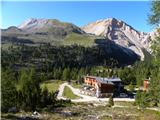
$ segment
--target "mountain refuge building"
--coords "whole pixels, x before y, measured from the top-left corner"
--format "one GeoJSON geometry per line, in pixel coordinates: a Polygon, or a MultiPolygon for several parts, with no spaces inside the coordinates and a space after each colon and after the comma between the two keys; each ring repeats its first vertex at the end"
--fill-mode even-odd
{"type": "Polygon", "coordinates": [[[100,77],[92,76],[85,76],[84,79],[84,83],[89,86],[92,86],[94,89],[95,93],[97,97],[104,97],[112,95],[115,93],[120,93],[121,90],[123,90],[123,86],[120,78],[113,78],[115,77],[109,78],[100,77]]]}

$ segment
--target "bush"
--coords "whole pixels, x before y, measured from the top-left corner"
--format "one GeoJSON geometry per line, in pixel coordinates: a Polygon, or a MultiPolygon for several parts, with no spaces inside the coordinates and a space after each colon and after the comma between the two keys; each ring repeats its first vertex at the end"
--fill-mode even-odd
{"type": "Polygon", "coordinates": [[[136,105],[137,105],[142,109],[146,108],[148,105],[148,94],[147,93],[142,91],[138,91],[136,95],[136,100],[135,98],[136,102],[135,100],[136,105]]]}
{"type": "Polygon", "coordinates": [[[108,106],[110,107],[114,106],[113,96],[111,96],[109,97],[108,106]]]}

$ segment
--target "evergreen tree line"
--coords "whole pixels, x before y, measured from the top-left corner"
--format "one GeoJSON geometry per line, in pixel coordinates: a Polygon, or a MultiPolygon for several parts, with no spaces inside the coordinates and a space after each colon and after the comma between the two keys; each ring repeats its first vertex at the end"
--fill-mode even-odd
{"type": "Polygon", "coordinates": [[[143,67],[144,70],[146,68],[148,70],[149,68],[149,71],[146,76],[150,77],[150,82],[148,91],[141,92],[141,91],[138,92],[136,98],[136,104],[143,108],[147,106],[160,106],[160,30],[159,26],[160,20],[160,1],[156,0],[154,0],[153,2],[152,0],[151,10],[149,18],[149,23],[155,27],[157,34],[157,35],[152,41],[152,46],[151,46],[153,58],[150,64],[151,66],[149,67],[143,67]]]}
{"type": "Polygon", "coordinates": [[[85,47],[76,45],[66,46],[51,46],[50,44],[46,44],[46,45],[35,46],[31,46],[21,45],[14,47],[12,46],[7,49],[9,50],[2,50],[2,67],[8,67],[8,66],[13,68],[16,69],[24,67],[35,66],[37,70],[38,69],[46,72],[51,71],[53,67],[60,68],[68,68],[66,67],[73,68],[77,68],[95,66],[100,66],[104,65],[112,67],[115,66],[119,66],[134,63],[137,58],[131,57],[119,50],[114,49],[110,50],[108,50],[109,48],[102,46],[96,45],[98,46],[89,47],[85,47]]]}
{"type": "Polygon", "coordinates": [[[144,79],[148,79],[149,81],[149,86],[147,91],[138,91],[136,97],[136,104],[143,108],[149,106],[159,106],[160,104],[160,64],[155,63],[155,59],[153,59],[149,66],[145,66],[141,67],[141,66],[138,68],[142,67],[140,68],[142,69],[137,70],[136,74],[136,78],[140,80],[137,80],[137,84],[138,86],[142,86],[143,85],[143,81],[144,79]]]}
{"type": "Polygon", "coordinates": [[[21,70],[17,78],[17,74],[13,71],[9,70],[2,70],[2,80],[1,84],[2,88],[1,100],[1,111],[3,112],[7,112],[14,107],[16,110],[15,112],[20,110],[31,111],[39,110],[43,108],[52,109],[56,106],[58,105],[56,104],[62,105],[67,102],[67,103],[69,102],[70,104],[70,101],[58,101],[56,98],[58,92],[48,92],[48,89],[46,88],[42,89],[40,88],[40,84],[41,80],[36,73],[37,72],[33,69],[28,69],[30,70],[21,70]]]}

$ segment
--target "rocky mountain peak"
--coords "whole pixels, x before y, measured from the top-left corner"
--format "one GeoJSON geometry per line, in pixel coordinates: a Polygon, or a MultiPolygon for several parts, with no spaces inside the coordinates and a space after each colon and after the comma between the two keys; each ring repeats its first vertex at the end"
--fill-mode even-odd
{"type": "Polygon", "coordinates": [[[31,18],[25,21],[20,25],[19,24],[18,28],[21,29],[26,32],[31,33],[43,33],[60,34],[60,36],[62,32],[62,35],[66,35],[68,33],[73,32],[80,33],[80,34],[84,32],[80,29],[80,28],[73,24],[65,22],[62,22],[56,19],[44,19],[40,18],[40,19],[35,18],[31,18]]]}
{"type": "Polygon", "coordinates": [[[132,27],[123,21],[121,20],[119,20],[115,18],[106,18],[108,19],[104,19],[98,20],[95,22],[90,23],[83,27],[82,28],[85,32],[97,35],[100,35],[105,36],[105,33],[107,33],[113,30],[119,29],[126,30],[130,32],[135,32],[135,34],[139,35],[141,34],[132,27]]]}
{"type": "Polygon", "coordinates": [[[107,26],[107,24],[113,27],[122,27],[123,23],[122,21],[115,18],[107,18],[109,19],[105,19],[101,21],[104,22],[107,26]]]}
{"type": "Polygon", "coordinates": [[[140,32],[136,30],[132,27],[123,21],[115,18],[109,18],[105,19],[99,20],[98,21],[90,23],[82,28],[86,33],[94,34],[98,36],[102,36],[106,38],[107,39],[114,41],[117,44],[123,47],[124,47],[128,48],[132,50],[140,56],[141,56],[141,60],[145,59],[144,58],[143,50],[142,49],[146,47],[142,42],[146,35],[146,33],[142,32],[140,32]]]}
{"type": "Polygon", "coordinates": [[[38,24],[43,24],[47,22],[47,19],[38,19],[34,18],[30,18],[28,19],[18,26],[18,28],[23,29],[27,28],[28,26],[37,24],[40,23],[38,24]]]}

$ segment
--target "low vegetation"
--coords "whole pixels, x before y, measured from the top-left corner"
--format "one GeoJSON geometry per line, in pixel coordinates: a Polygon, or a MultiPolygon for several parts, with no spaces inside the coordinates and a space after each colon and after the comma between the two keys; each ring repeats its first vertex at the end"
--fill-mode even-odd
{"type": "Polygon", "coordinates": [[[49,92],[55,92],[57,89],[58,91],[58,89],[61,83],[62,85],[63,81],[59,80],[48,80],[50,81],[46,81],[40,84],[40,86],[42,90],[46,87],[47,88],[49,92]]]}
{"type": "Polygon", "coordinates": [[[69,87],[65,86],[63,93],[63,97],[70,99],[78,99],[79,97],[73,93],[71,89],[69,87]]]}
{"type": "Polygon", "coordinates": [[[63,44],[66,45],[74,45],[75,44],[87,47],[91,47],[91,46],[95,45],[95,37],[85,35],[81,35],[73,33],[68,35],[67,35],[65,39],[64,40],[63,44]]]}
{"type": "MultiPolygon", "coordinates": [[[[81,89],[82,88],[82,84],[78,83],[78,81],[74,82],[76,81],[71,81],[71,83],[70,83],[74,88],[81,89]]],[[[82,80],[82,82],[83,82],[83,81],[82,80]]]]}
{"type": "Polygon", "coordinates": [[[123,106],[132,107],[136,107],[134,103],[135,102],[128,102],[118,101],[114,101],[114,104],[118,106],[123,106]]]}
{"type": "Polygon", "coordinates": [[[114,101],[112,96],[109,97],[108,106],[110,107],[114,106],[114,101]]]}
{"type": "MultiPolygon", "coordinates": [[[[68,107],[59,108],[55,108],[53,112],[40,112],[41,116],[42,116],[41,119],[46,120],[65,120],[63,119],[69,120],[73,119],[74,120],[79,120],[77,119],[84,120],[89,120],[93,119],[98,120],[114,120],[112,119],[121,120],[159,120],[160,118],[160,112],[158,112],[150,110],[146,110],[142,111],[136,108],[134,108],[129,105],[125,105],[125,101],[124,103],[120,103],[124,105],[124,107],[112,107],[102,106],[100,105],[95,107],[93,103],[76,103],[68,107]]],[[[21,114],[17,114],[2,114],[2,119],[6,120],[7,119],[12,119],[16,118],[21,117],[21,114]]],[[[26,116],[24,115],[28,114],[28,116],[31,116],[32,113],[25,113],[22,115],[26,116]]],[[[117,105],[116,102],[115,105],[117,105]]]]}

